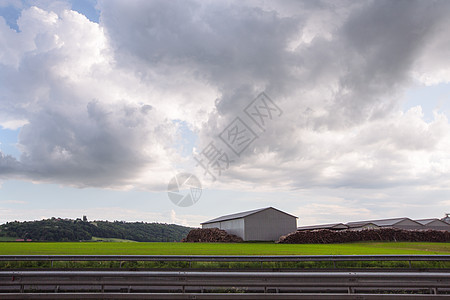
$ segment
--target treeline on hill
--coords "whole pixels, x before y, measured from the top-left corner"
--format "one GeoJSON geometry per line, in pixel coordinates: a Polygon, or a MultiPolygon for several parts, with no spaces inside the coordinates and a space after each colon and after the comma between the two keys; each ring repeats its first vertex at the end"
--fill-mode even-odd
{"type": "Polygon", "coordinates": [[[189,232],[192,228],[173,224],[116,221],[112,222],[106,221],[95,221],[89,222],[78,219],[77,220],[54,218],[38,221],[16,222],[9,222],[0,226],[0,236],[5,237],[16,237],[14,238],[36,241],[83,241],[90,240],[94,237],[105,238],[113,238],[124,239],[142,242],[166,242],[181,241],[189,232]]]}

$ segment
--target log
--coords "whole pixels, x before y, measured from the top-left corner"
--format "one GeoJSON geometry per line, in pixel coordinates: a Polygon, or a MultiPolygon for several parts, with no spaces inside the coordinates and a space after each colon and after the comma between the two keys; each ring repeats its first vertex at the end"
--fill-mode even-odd
{"type": "Polygon", "coordinates": [[[367,229],[359,231],[344,230],[336,231],[325,229],[317,230],[299,231],[280,237],[278,243],[295,244],[318,244],[339,243],[343,243],[365,241],[386,241],[419,242],[450,242],[450,232],[443,230],[405,230],[393,228],[383,228],[379,229],[367,229]]]}
{"type": "Polygon", "coordinates": [[[209,228],[203,229],[197,228],[199,229],[192,229],[188,234],[181,242],[213,242],[232,243],[243,242],[242,238],[232,234],[230,234],[223,230],[216,228],[209,228]]]}

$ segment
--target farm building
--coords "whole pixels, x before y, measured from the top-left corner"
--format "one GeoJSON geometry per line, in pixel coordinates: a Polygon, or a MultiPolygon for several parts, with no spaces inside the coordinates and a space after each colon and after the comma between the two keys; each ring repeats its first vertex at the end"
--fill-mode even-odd
{"type": "Polygon", "coordinates": [[[341,223],[335,223],[333,224],[326,224],[318,225],[302,226],[297,228],[298,231],[311,230],[327,229],[332,230],[344,230],[350,228],[346,225],[341,223]]]}
{"type": "Polygon", "coordinates": [[[348,229],[348,230],[357,231],[367,229],[378,229],[382,227],[387,227],[385,226],[379,226],[371,222],[366,223],[362,223],[356,222],[353,224],[347,223],[348,229]]]}
{"type": "Polygon", "coordinates": [[[426,229],[441,230],[445,230],[450,231],[450,224],[447,223],[438,219],[434,218],[435,219],[425,219],[415,220],[418,222],[422,224],[426,229]]]}
{"type": "Polygon", "coordinates": [[[384,219],[376,220],[362,221],[354,222],[350,222],[346,224],[354,230],[368,229],[371,228],[394,228],[408,230],[423,229],[423,225],[415,221],[405,217],[403,218],[384,219]],[[371,224],[373,226],[367,226],[371,224]]]}
{"type": "Polygon", "coordinates": [[[271,207],[263,208],[239,213],[223,216],[201,223],[202,228],[218,228],[240,237],[245,241],[274,241],[279,239],[283,235],[296,231],[297,227],[297,217],[271,207]]]}
{"type": "Polygon", "coordinates": [[[450,231],[450,224],[446,223],[445,221],[434,218],[432,219],[427,219],[413,220],[409,218],[403,217],[405,218],[396,218],[388,219],[372,220],[342,223],[330,224],[318,225],[304,226],[298,227],[297,231],[310,230],[326,229],[333,230],[355,230],[355,231],[367,229],[392,228],[407,230],[425,230],[429,229],[436,230],[445,230],[450,231]]]}

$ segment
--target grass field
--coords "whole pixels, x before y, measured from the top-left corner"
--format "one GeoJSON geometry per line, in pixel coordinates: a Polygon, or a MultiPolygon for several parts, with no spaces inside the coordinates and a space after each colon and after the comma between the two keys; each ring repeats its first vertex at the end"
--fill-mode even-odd
{"type": "Polygon", "coordinates": [[[382,254],[450,254],[450,243],[422,243],[390,242],[382,243],[378,242],[366,243],[331,244],[285,244],[263,243],[240,243],[236,244],[214,243],[134,243],[112,242],[64,242],[60,243],[34,242],[0,242],[0,255],[106,255],[359,255],[382,254]]]}
{"type": "Polygon", "coordinates": [[[114,238],[106,238],[96,237],[92,237],[92,241],[99,242],[131,242],[135,243],[136,241],[124,239],[114,238]]]}

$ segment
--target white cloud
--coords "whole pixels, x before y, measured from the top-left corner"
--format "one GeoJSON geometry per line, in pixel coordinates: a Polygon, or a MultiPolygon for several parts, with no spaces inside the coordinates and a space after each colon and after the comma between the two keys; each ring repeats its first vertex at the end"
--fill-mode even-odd
{"type": "Polygon", "coordinates": [[[15,119],[17,120],[2,120],[2,123],[0,123],[0,126],[4,129],[16,130],[27,124],[27,121],[25,120],[19,120],[15,119]]]}
{"type": "MultiPolygon", "coordinates": [[[[447,186],[450,167],[450,129],[446,115],[436,114],[433,122],[425,122],[419,106],[402,113],[399,107],[401,96],[410,85],[418,81],[427,84],[449,82],[448,36],[446,32],[449,8],[448,2],[399,1],[331,2],[288,1],[273,3],[254,2],[154,1],[99,1],[100,25],[63,5],[55,6],[44,5],[24,9],[18,21],[19,33],[0,22],[1,40],[0,47],[0,125],[10,128],[24,123],[19,136],[20,160],[0,154],[0,176],[5,179],[16,178],[38,182],[54,182],[81,187],[131,188],[164,189],[173,172],[186,162],[174,146],[178,138],[176,119],[185,122],[200,138],[197,151],[210,142],[260,91],[265,90],[285,112],[280,119],[271,123],[267,130],[213,186],[224,189],[250,189],[262,185],[267,189],[302,189],[319,187],[380,190],[394,187],[413,186],[424,188],[447,186]]],[[[324,207],[309,207],[316,211],[324,207]]]]}

